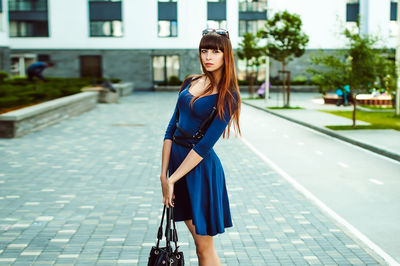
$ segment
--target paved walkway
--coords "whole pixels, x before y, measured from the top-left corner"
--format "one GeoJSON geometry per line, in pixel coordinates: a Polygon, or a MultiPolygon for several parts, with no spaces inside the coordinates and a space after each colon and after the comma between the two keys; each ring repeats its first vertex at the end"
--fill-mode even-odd
{"type": "MultiPolygon", "coordinates": [[[[148,254],[154,242],[162,209],[159,179],[162,138],[176,100],[176,93],[138,93],[122,99],[119,104],[98,105],[94,110],[18,139],[0,139],[0,264],[13,265],[68,265],[114,265],[119,264],[146,265],[148,254]]],[[[215,245],[223,265],[376,265],[383,264],[373,253],[351,238],[329,217],[323,213],[255,154],[238,138],[219,141],[215,148],[220,157],[226,172],[229,196],[234,226],[215,238],[215,245]]],[[[184,223],[178,223],[179,243],[185,255],[187,265],[197,265],[194,244],[184,223]]]]}
{"type": "MultiPolygon", "coordinates": [[[[354,144],[358,144],[379,153],[400,161],[400,131],[391,129],[375,130],[331,130],[325,127],[327,125],[351,125],[353,120],[320,111],[317,110],[352,111],[354,106],[347,106],[325,105],[321,96],[319,93],[292,93],[291,98],[290,105],[302,107],[304,109],[268,109],[268,112],[279,115],[309,126],[338,135],[342,139],[354,144]]],[[[282,98],[282,94],[278,93],[272,93],[268,103],[261,99],[257,100],[245,100],[246,103],[264,109],[273,106],[283,106],[282,98]]],[[[366,125],[370,124],[363,121],[357,120],[356,125],[366,125]]]]}

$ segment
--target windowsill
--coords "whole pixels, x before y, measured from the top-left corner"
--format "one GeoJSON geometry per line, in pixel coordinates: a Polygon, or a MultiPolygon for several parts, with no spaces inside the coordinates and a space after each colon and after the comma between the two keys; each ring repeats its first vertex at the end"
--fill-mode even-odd
{"type": "Polygon", "coordinates": [[[9,36],[9,38],[48,38],[51,36],[9,36]]]}
{"type": "Polygon", "coordinates": [[[122,38],[125,36],[88,36],[91,38],[122,38]]]}

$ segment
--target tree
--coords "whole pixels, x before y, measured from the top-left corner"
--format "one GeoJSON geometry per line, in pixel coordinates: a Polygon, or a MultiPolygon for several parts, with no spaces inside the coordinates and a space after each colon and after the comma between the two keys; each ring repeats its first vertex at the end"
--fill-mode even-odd
{"type": "Polygon", "coordinates": [[[258,45],[259,41],[259,37],[254,35],[251,33],[245,33],[242,41],[239,45],[239,49],[237,50],[237,54],[239,58],[246,61],[246,68],[248,75],[250,85],[249,92],[252,98],[254,94],[254,81],[257,79],[259,66],[265,62],[265,57],[264,59],[265,51],[266,50],[258,45]]]}
{"type": "Polygon", "coordinates": [[[284,74],[283,85],[284,83],[283,89],[284,105],[288,108],[290,99],[290,86],[288,86],[287,99],[285,96],[286,78],[285,74],[290,75],[290,71],[285,70],[287,65],[294,57],[299,57],[303,55],[305,51],[305,48],[309,40],[308,36],[301,31],[302,23],[299,15],[295,14],[291,14],[285,10],[286,11],[275,13],[273,18],[267,21],[266,26],[266,30],[261,30],[260,32],[261,36],[267,40],[266,51],[268,55],[282,64],[282,73],[284,74]]]}
{"type": "Polygon", "coordinates": [[[314,81],[319,85],[321,93],[325,93],[328,88],[341,89],[346,85],[350,85],[350,93],[353,105],[352,126],[356,128],[356,117],[357,103],[356,98],[359,93],[364,92],[368,92],[376,86],[381,86],[389,91],[395,89],[395,68],[394,63],[387,59],[388,52],[384,49],[374,49],[373,47],[377,42],[378,38],[371,36],[354,34],[345,29],[344,34],[348,40],[348,48],[344,51],[329,55],[324,53],[310,57],[313,67],[306,70],[314,75],[314,81]]]}

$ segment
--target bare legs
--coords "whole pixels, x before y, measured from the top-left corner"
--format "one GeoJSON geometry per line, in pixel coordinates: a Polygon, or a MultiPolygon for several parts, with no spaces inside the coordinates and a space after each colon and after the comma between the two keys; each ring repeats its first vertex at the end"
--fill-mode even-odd
{"type": "Polygon", "coordinates": [[[217,266],[221,265],[220,260],[214,248],[213,236],[205,236],[196,234],[195,230],[195,226],[192,224],[192,220],[185,220],[185,223],[192,235],[193,236],[196,247],[196,252],[198,257],[199,265],[200,266],[217,266]]]}

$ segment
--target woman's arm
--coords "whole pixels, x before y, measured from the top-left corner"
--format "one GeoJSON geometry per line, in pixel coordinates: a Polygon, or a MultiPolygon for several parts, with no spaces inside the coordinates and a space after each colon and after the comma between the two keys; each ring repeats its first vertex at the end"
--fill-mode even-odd
{"type": "Polygon", "coordinates": [[[172,144],[172,140],[168,139],[165,139],[163,143],[162,152],[162,161],[161,172],[160,177],[167,177],[168,167],[169,165],[170,155],[172,144]]]}
{"type": "Polygon", "coordinates": [[[178,180],[184,176],[196,166],[207,156],[209,151],[214,145],[220,137],[227,126],[229,122],[231,117],[227,109],[225,109],[225,114],[223,120],[217,116],[210,125],[205,134],[199,142],[190,151],[184,160],[174,173],[168,178],[168,197],[167,201],[170,206],[174,206],[172,202],[174,185],[178,180]]]}

